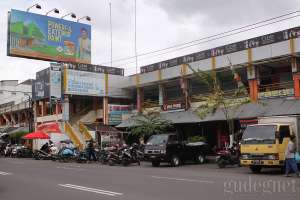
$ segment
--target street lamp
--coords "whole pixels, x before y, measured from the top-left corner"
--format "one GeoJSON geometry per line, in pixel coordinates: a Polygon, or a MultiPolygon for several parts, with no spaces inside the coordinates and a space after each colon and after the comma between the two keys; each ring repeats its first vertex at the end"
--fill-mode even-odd
{"type": "Polygon", "coordinates": [[[29,12],[30,9],[34,7],[37,9],[41,9],[41,6],[39,4],[35,4],[26,9],[26,12],[29,12]]]}
{"type": "Polygon", "coordinates": [[[88,21],[91,21],[91,18],[88,16],[84,16],[80,18],[76,21],[78,22],[82,19],[84,19],[88,21]]]}
{"type": "Polygon", "coordinates": [[[64,17],[71,16],[72,18],[76,18],[76,14],[73,13],[69,13],[61,17],[61,19],[66,18],[64,17]]]}
{"type": "Polygon", "coordinates": [[[58,9],[56,8],[54,8],[52,9],[45,14],[46,16],[51,12],[53,11],[54,13],[59,14],[60,13],[58,9]]]}

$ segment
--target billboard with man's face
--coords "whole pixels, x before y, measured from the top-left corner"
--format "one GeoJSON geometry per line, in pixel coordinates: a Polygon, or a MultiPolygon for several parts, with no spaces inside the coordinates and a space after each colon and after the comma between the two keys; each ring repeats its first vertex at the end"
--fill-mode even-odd
{"type": "Polygon", "coordinates": [[[35,59],[66,62],[91,63],[91,26],[86,24],[79,23],[65,20],[46,16],[12,9],[9,15],[8,36],[8,55],[11,56],[23,57],[35,59]]]}

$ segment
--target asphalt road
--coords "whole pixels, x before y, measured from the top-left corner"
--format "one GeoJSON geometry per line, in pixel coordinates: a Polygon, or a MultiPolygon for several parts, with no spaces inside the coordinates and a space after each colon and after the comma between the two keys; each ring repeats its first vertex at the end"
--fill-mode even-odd
{"type": "Polygon", "coordinates": [[[154,168],[148,163],[144,163],[140,166],[120,167],[122,166],[110,166],[95,164],[62,163],[50,161],[37,161],[29,159],[20,159],[0,158],[0,200],[61,200],[90,200],[94,199],[107,200],[113,199],[128,200],[172,200],[207,199],[211,200],[220,199],[253,199],[292,200],[299,199],[300,195],[300,178],[293,177],[287,178],[282,175],[277,171],[271,170],[263,171],[262,174],[254,175],[246,168],[233,167],[224,169],[218,169],[214,164],[194,165],[188,165],[176,168],[165,166],[154,168]]]}

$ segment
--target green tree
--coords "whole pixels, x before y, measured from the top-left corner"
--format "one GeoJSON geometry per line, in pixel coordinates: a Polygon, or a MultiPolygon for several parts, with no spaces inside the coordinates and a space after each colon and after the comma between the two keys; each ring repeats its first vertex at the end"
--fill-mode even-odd
{"type": "Polygon", "coordinates": [[[172,127],[172,126],[171,122],[160,117],[158,112],[151,112],[147,113],[139,114],[134,117],[133,116],[134,125],[131,129],[131,133],[134,135],[139,137],[140,138],[146,136],[150,136],[156,134],[161,134],[168,130],[168,129],[172,127]]]}
{"type": "MultiPolygon", "coordinates": [[[[221,86],[221,79],[216,71],[210,71],[194,70],[191,66],[187,64],[190,70],[192,70],[198,81],[204,84],[208,87],[210,92],[209,95],[200,95],[196,98],[199,98],[202,103],[200,105],[197,109],[197,113],[201,119],[207,117],[207,115],[216,113],[217,111],[221,111],[224,115],[228,126],[228,130],[230,135],[230,145],[232,145],[234,134],[234,119],[237,109],[242,105],[250,102],[249,94],[247,89],[241,81],[237,81],[237,87],[235,88],[231,97],[227,97],[224,91],[221,86]]],[[[240,75],[233,69],[235,68],[231,65],[230,71],[231,69],[232,78],[240,75]]]]}

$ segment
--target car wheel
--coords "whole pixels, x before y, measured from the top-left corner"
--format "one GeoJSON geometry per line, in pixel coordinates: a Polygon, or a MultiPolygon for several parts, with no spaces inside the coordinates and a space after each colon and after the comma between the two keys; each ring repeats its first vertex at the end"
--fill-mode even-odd
{"type": "Polygon", "coordinates": [[[159,167],[160,166],[160,162],[158,161],[152,161],[152,166],[155,167],[159,167]]]}
{"type": "Polygon", "coordinates": [[[171,157],[171,166],[174,167],[178,167],[181,163],[181,161],[179,157],[180,156],[174,155],[171,157]]]}
{"type": "Polygon", "coordinates": [[[195,159],[196,163],[201,164],[203,164],[205,161],[205,156],[201,153],[197,154],[197,155],[195,159]]]}
{"type": "Polygon", "coordinates": [[[260,173],[262,168],[261,166],[250,166],[250,170],[254,173],[260,173]]]}

